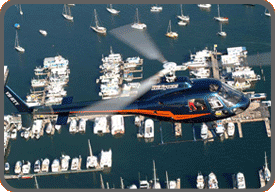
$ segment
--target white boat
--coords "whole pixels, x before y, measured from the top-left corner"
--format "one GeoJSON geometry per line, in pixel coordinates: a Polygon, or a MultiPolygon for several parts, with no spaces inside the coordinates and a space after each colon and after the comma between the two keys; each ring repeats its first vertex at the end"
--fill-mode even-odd
{"type": "Polygon", "coordinates": [[[197,184],[196,185],[198,189],[204,189],[204,184],[205,186],[204,179],[203,175],[199,172],[197,178],[197,184]]]}
{"type": "Polygon", "coordinates": [[[8,162],[6,162],[5,165],[5,171],[8,172],[10,168],[10,166],[8,162]]]}
{"type": "Polygon", "coordinates": [[[220,30],[217,34],[220,36],[224,37],[227,36],[226,32],[222,31],[222,23],[220,23],[220,30]]]}
{"type": "Polygon", "coordinates": [[[32,131],[32,135],[37,137],[38,134],[40,137],[40,133],[42,128],[43,120],[36,120],[33,122],[32,131]]]}
{"type": "Polygon", "coordinates": [[[205,57],[200,56],[196,56],[189,61],[185,63],[183,63],[183,65],[189,68],[198,68],[207,67],[209,66],[207,62],[206,61],[205,57]]]}
{"type": "Polygon", "coordinates": [[[178,22],[178,25],[183,26],[185,26],[189,23],[186,22],[181,20],[181,21],[178,22]]]}
{"type": "Polygon", "coordinates": [[[17,130],[15,129],[14,128],[11,132],[10,138],[12,139],[16,139],[17,137],[17,130]]]}
{"type": "Polygon", "coordinates": [[[204,140],[208,138],[208,126],[204,123],[202,123],[201,132],[201,138],[204,139],[204,140]]]}
{"type": "Polygon", "coordinates": [[[60,55],[54,57],[50,57],[44,58],[43,65],[44,69],[51,69],[49,70],[58,69],[64,69],[64,70],[68,68],[69,62],[69,61],[64,58],[60,55]]]}
{"type": "Polygon", "coordinates": [[[73,15],[72,17],[70,7],[65,4],[64,5],[62,14],[64,18],[70,21],[73,21],[73,15]]]}
{"type": "Polygon", "coordinates": [[[52,172],[59,172],[60,170],[60,161],[58,159],[54,159],[52,164],[51,167],[52,172]]]}
{"type": "Polygon", "coordinates": [[[217,5],[218,9],[218,17],[214,17],[215,20],[222,22],[228,22],[229,19],[226,17],[221,17],[220,14],[219,4],[217,5]]]}
{"type": "Polygon", "coordinates": [[[147,142],[147,140],[151,142],[154,140],[154,121],[151,119],[146,119],[145,122],[144,134],[144,138],[147,142]]]}
{"type": "Polygon", "coordinates": [[[25,130],[24,133],[24,137],[25,139],[29,139],[30,135],[30,130],[25,130]]]}
{"type": "Polygon", "coordinates": [[[42,163],[42,170],[41,168],[42,172],[48,172],[49,170],[49,168],[50,160],[47,158],[43,160],[42,163]]]}
{"type": "Polygon", "coordinates": [[[21,4],[19,4],[19,11],[20,15],[23,15],[23,10],[22,12],[21,4]]]}
{"type": "Polygon", "coordinates": [[[178,36],[179,35],[175,32],[172,32],[171,27],[171,20],[169,20],[169,24],[167,30],[166,36],[172,38],[177,38],[178,36]]]}
{"type": "Polygon", "coordinates": [[[227,84],[231,86],[236,89],[240,90],[249,89],[251,87],[251,83],[247,80],[243,78],[235,78],[234,81],[227,81],[227,84]]]}
{"type": "Polygon", "coordinates": [[[267,9],[266,8],[264,14],[269,17],[271,17],[270,11],[269,13],[267,9]]]}
{"type": "Polygon", "coordinates": [[[176,17],[183,21],[188,22],[190,21],[190,17],[189,16],[185,16],[183,13],[182,4],[180,5],[181,11],[181,15],[179,15],[176,17]]]}
{"type": "Polygon", "coordinates": [[[222,123],[222,121],[218,120],[216,123],[216,129],[215,127],[216,133],[220,136],[222,136],[224,133],[225,129],[222,123]]]}
{"type": "Polygon", "coordinates": [[[240,189],[245,189],[246,187],[245,178],[243,173],[239,172],[238,174],[237,172],[236,178],[237,184],[237,188],[240,189]]]}
{"type": "Polygon", "coordinates": [[[39,32],[41,34],[44,36],[47,36],[47,31],[40,29],[39,32]]]}
{"type": "Polygon", "coordinates": [[[216,176],[212,171],[209,175],[208,181],[208,185],[209,189],[219,189],[218,184],[218,182],[216,176]]]}
{"type": "Polygon", "coordinates": [[[194,75],[195,77],[199,79],[204,78],[208,78],[210,75],[210,70],[205,68],[197,68],[197,69],[190,71],[190,75],[194,75]]]}
{"type": "Polygon", "coordinates": [[[101,168],[108,167],[108,168],[112,167],[112,151],[110,148],[109,151],[103,151],[102,149],[100,156],[100,166],[101,168]]]}
{"type": "Polygon", "coordinates": [[[243,78],[250,81],[254,81],[259,80],[260,77],[257,75],[256,75],[254,70],[252,70],[252,68],[248,66],[238,66],[240,67],[235,67],[235,71],[233,72],[232,73],[232,78],[243,78]]]}
{"type": "Polygon", "coordinates": [[[90,26],[94,31],[98,33],[103,34],[105,35],[107,31],[107,29],[106,28],[99,25],[99,21],[96,11],[96,9],[94,9],[95,22],[95,26],[90,26]]]}
{"type": "Polygon", "coordinates": [[[70,133],[76,133],[77,131],[77,121],[74,119],[72,119],[70,123],[69,130],[70,133]]]}
{"type": "Polygon", "coordinates": [[[146,180],[140,180],[139,187],[139,189],[150,189],[150,186],[148,181],[146,180]]]}
{"type": "Polygon", "coordinates": [[[137,189],[137,186],[134,184],[133,184],[129,186],[128,189],[137,189]]]}
{"type": "Polygon", "coordinates": [[[235,132],[235,126],[233,122],[229,122],[227,126],[228,137],[229,136],[233,136],[235,132]]]}
{"type": "Polygon", "coordinates": [[[18,51],[24,53],[25,51],[25,49],[19,45],[18,33],[16,29],[15,45],[14,48],[18,51]]]}
{"type": "Polygon", "coordinates": [[[111,6],[106,8],[107,10],[108,11],[113,14],[118,14],[120,11],[117,10],[112,7],[112,4],[109,5],[111,6]]]}
{"type": "Polygon", "coordinates": [[[112,135],[123,134],[125,133],[124,120],[123,116],[121,115],[115,115],[111,117],[111,131],[112,135]]]}
{"type": "Polygon", "coordinates": [[[53,105],[58,105],[62,103],[63,98],[61,96],[60,98],[56,97],[48,97],[50,98],[46,99],[45,104],[46,106],[53,105]]]}
{"type": "Polygon", "coordinates": [[[78,170],[79,164],[79,158],[75,157],[77,158],[73,158],[72,161],[71,166],[71,170],[76,171],[74,170],[78,170]]]}
{"type": "Polygon", "coordinates": [[[49,122],[46,128],[46,133],[49,134],[51,133],[52,129],[52,124],[53,123],[49,122]]]}
{"type": "Polygon", "coordinates": [[[147,27],[146,24],[140,22],[139,19],[138,12],[138,8],[136,8],[136,12],[135,19],[134,23],[131,25],[132,28],[139,29],[141,30],[146,28],[147,27]]]}
{"type": "Polygon", "coordinates": [[[267,182],[270,181],[271,175],[271,173],[268,167],[267,159],[266,152],[265,153],[265,160],[264,173],[264,177],[267,182]]]}
{"type": "Polygon", "coordinates": [[[17,161],[15,165],[15,170],[13,171],[17,174],[20,174],[22,170],[22,162],[21,161],[17,161]]]}
{"type": "Polygon", "coordinates": [[[107,130],[109,127],[107,123],[107,118],[105,117],[97,117],[95,118],[94,127],[94,131],[93,129],[94,134],[102,134],[107,133],[107,130]]]}
{"type": "Polygon", "coordinates": [[[28,161],[24,163],[23,164],[22,169],[22,173],[25,174],[29,174],[30,172],[31,167],[31,163],[28,161]]]}
{"type": "Polygon", "coordinates": [[[83,133],[86,132],[86,121],[88,120],[81,118],[79,122],[78,131],[83,133]]]}
{"type": "Polygon", "coordinates": [[[211,8],[211,4],[198,4],[198,7],[203,8],[207,8],[205,9],[211,8]]]}
{"type": "Polygon", "coordinates": [[[41,164],[40,160],[36,160],[34,164],[34,171],[35,173],[39,173],[41,170],[41,164]]]}
{"type": "Polygon", "coordinates": [[[163,7],[159,6],[156,4],[156,5],[151,7],[150,11],[153,12],[161,12],[163,9],[163,7]]]}
{"type": "Polygon", "coordinates": [[[93,155],[91,146],[90,141],[91,140],[88,140],[89,150],[90,155],[87,157],[86,167],[87,169],[96,168],[98,167],[98,159],[97,157],[93,155]]]}
{"type": "Polygon", "coordinates": [[[74,4],[67,4],[68,6],[72,6],[72,7],[76,5],[74,4]]]}
{"type": "Polygon", "coordinates": [[[61,171],[67,171],[69,167],[69,163],[70,157],[71,156],[65,155],[62,154],[61,161],[61,171]]]}
{"type": "Polygon", "coordinates": [[[57,125],[56,123],[55,128],[57,131],[60,131],[62,126],[61,125],[57,125]]]}

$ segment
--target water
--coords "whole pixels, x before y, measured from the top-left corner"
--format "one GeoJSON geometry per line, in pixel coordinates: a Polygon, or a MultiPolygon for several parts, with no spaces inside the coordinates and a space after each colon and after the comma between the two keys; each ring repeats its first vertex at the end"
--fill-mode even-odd
{"type": "MultiPolygon", "coordinates": [[[[15,6],[10,7],[5,14],[4,25],[5,36],[4,51],[5,65],[9,66],[10,72],[9,84],[23,99],[30,91],[30,81],[34,76],[33,69],[37,66],[41,66],[44,58],[59,54],[69,60],[69,65],[71,70],[70,81],[67,88],[68,96],[74,96],[74,101],[99,100],[98,92],[100,86],[94,82],[100,75],[98,67],[101,63],[102,54],[107,55],[111,45],[115,53],[121,53],[125,59],[131,56],[142,56],[107,33],[106,37],[99,36],[88,27],[94,20],[92,10],[96,8],[100,20],[108,30],[133,22],[136,7],[139,8],[140,21],[147,23],[147,30],[167,60],[175,62],[179,64],[189,59],[189,53],[204,49],[207,45],[211,50],[214,44],[218,44],[218,51],[225,51],[227,47],[240,46],[246,46],[250,57],[256,58],[259,51],[261,63],[270,63],[271,41],[271,19],[264,15],[265,8],[260,5],[249,7],[242,5],[220,5],[221,15],[229,17],[229,23],[222,26],[224,31],[229,35],[224,39],[216,35],[219,30],[219,23],[213,20],[217,13],[217,5],[213,5],[210,11],[202,11],[194,4],[183,5],[183,13],[190,16],[190,24],[184,27],[178,26],[176,16],[180,14],[180,5],[164,5],[162,13],[150,13],[150,5],[114,5],[115,8],[121,11],[118,16],[113,16],[106,11],[106,5],[77,5],[71,9],[74,17],[74,23],[66,21],[62,16],[63,5],[28,5],[22,4],[24,14],[22,17],[15,6]],[[12,26],[16,23],[20,23],[21,27],[18,33],[20,44],[26,51],[23,55],[14,50],[15,28],[12,26]],[[168,39],[165,35],[169,20],[172,20],[172,30],[177,31],[180,37],[176,40],[168,39]],[[48,36],[44,37],[37,31],[42,28],[48,32],[48,36]]],[[[125,118],[126,132],[122,138],[115,138],[110,135],[99,137],[92,133],[93,122],[88,122],[86,134],[69,135],[67,126],[62,128],[61,134],[55,134],[52,138],[46,135],[38,141],[32,140],[26,141],[18,137],[17,141],[11,141],[11,151],[6,160],[10,163],[12,171],[17,160],[29,160],[33,164],[35,160],[48,157],[52,161],[65,153],[73,158],[82,155],[84,161],[83,168],[88,154],[88,147],[87,140],[90,139],[94,154],[98,155],[102,149],[107,150],[111,147],[113,152],[113,166],[110,173],[103,174],[104,181],[115,187],[120,187],[120,177],[124,178],[124,185],[128,186],[133,183],[138,184],[138,171],[143,179],[153,179],[153,160],[156,161],[157,174],[164,188],[165,182],[165,171],[168,171],[169,179],[181,178],[183,188],[194,188],[196,184],[196,175],[200,171],[207,176],[212,170],[217,176],[220,188],[232,188],[232,175],[242,171],[246,178],[247,188],[259,188],[258,170],[264,163],[264,151],[267,151],[268,161],[270,163],[271,139],[267,138],[263,122],[243,124],[243,138],[239,138],[237,130],[234,138],[222,141],[218,139],[205,145],[201,142],[186,142],[175,144],[158,145],[164,142],[179,140],[193,140],[192,126],[188,124],[183,124],[183,138],[175,139],[171,123],[162,122],[162,138],[160,132],[160,123],[155,120],[155,139],[153,143],[139,142],[136,137],[137,129],[134,125],[134,118],[125,118]]],[[[100,188],[100,182],[99,173],[78,174],[42,177],[37,178],[40,188],[100,188]]],[[[266,92],[271,100],[271,85],[270,66],[264,66],[266,81],[258,81],[254,88],[256,92],[266,92]]],[[[162,65],[155,61],[144,59],[144,73],[145,79],[162,69],[162,65]]],[[[34,180],[11,180],[7,182],[14,188],[35,188],[34,180]]],[[[16,110],[5,97],[4,102],[4,114],[10,114],[16,110]]],[[[255,73],[260,74],[260,67],[254,67],[255,73]]],[[[188,75],[187,71],[178,74],[188,75]]]]}

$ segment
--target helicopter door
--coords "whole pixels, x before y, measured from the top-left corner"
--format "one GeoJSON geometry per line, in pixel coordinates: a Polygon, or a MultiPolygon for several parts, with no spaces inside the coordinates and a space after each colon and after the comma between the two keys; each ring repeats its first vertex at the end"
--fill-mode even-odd
{"type": "Polygon", "coordinates": [[[207,110],[207,107],[205,102],[204,99],[196,98],[198,99],[189,99],[188,102],[189,111],[193,112],[198,111],[203,111],[207,110]]]}

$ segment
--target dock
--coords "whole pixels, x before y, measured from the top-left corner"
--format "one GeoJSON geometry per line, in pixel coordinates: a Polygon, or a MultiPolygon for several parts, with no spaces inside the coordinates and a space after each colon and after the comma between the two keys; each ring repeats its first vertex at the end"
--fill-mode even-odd
{"type": "Polygon", "coordinates": [[[217,61],[217,56],[216,55],[218,54],[214,53],[212,55],[211,53],[212,68],[213,74],[213,78],[218,79],[220,79],[219,70],[218,62],[217,61]]]}
{"type": "Polygon", "coordinates": [[[26,179],[33,178],[34,176],[38,177],[43,176],[50,176],[59,175],[70,174],[79,173],[96,172],[102,171],[105,169],[103,168],[97,168],[95,169],[91,169],[81,170],[81,169],[74,171],[71,170],[59,172],[45,172],[34,174],[15,175],[4,175],[4,179],[8,180],[15,179],[26,179]]]}
{"type": "Polygon", "coordinates": [[[241,123],[242,122],[237,122],[237,125],[240,139],[241,138],[243,138],[242,128],[241,123]]]}

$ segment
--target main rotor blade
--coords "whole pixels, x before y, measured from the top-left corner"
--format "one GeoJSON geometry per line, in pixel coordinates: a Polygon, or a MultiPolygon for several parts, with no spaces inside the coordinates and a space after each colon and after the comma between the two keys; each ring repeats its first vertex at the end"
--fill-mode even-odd
{"type": "Polygon", "coordinates": [[[147,32],[145,31],[132,28],[130,24],[117,28],[111,30],[110,33],[123,42],[134,49],[147,58],[151,60],[157,60],[161,62],[162,63],[166,62],[166,60],[161,53],[147,32]]]}
{"type": "Polygon", "coordinates": [[[143,81],[142,81],[137,94],[133,96],[123,97],[122,98],[120,94],[117,98],[107,100],[103,100],[98,102],[93,105],[86,108],[85,111],[100,111],[111,110],[115,110],[115,111],[124,109],[127,106],[132,103],[137,99],[143,95],[150,90],[153,85],[157,84],[161,77],[162,77],[170,72],[170,70],[168,69],[163,69],[156,74],[147,79],[143,81]]]}

